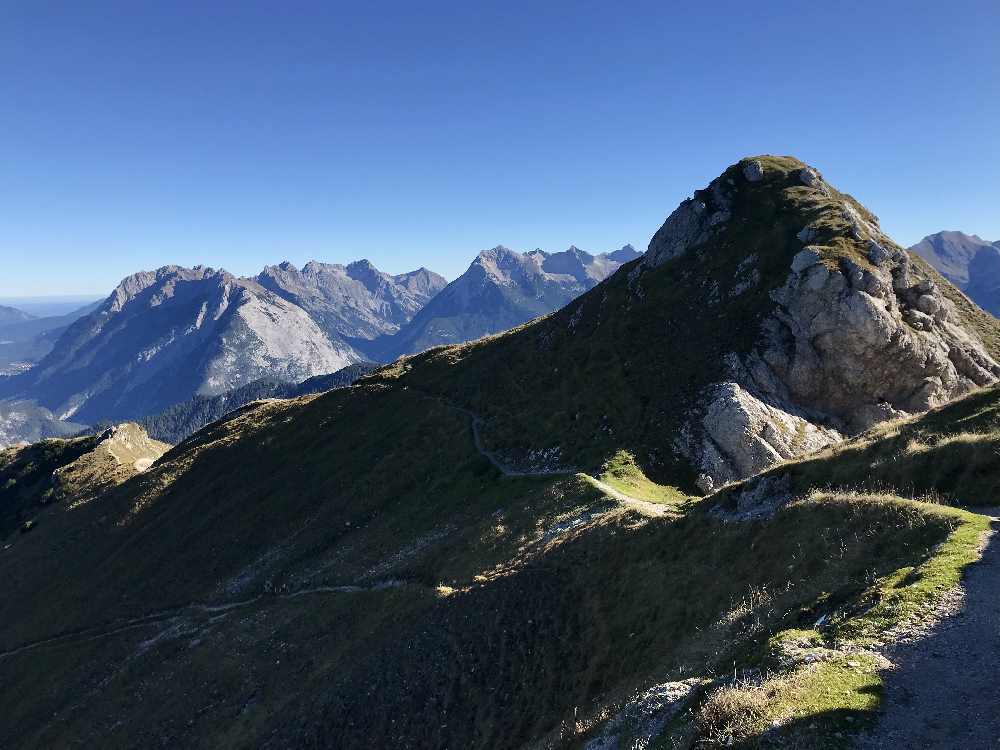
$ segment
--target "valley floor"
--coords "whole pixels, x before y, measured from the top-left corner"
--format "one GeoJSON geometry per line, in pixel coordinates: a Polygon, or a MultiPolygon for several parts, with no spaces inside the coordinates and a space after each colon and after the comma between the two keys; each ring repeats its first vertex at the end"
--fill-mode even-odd
{"type": "Polygon", "coordinates": [[[991,517],[994,530],[979,562],[970,568],[963,583],[964,597],[957,612],[941,620],[925,636],[901,643],[889,655],[897,667],[885,676],[885,701],[881,717],[872,734],[859,744],[866,750],[881,750],[891,748],[989,750],[1000,748],[1000,683],[996,669],[1000,662],[1000,537],[1000,508],[971,509],[991,517]]]}

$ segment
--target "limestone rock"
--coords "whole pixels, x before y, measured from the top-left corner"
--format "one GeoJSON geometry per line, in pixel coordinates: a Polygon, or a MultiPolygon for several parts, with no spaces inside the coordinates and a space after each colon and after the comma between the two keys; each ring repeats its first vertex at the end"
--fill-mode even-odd
{"type": "Polygon", "coordinates": [[[703,191],[694,197],[683,201],[667,219],[651,240],[644,261],[648,267],[657,267],[670,260],[684,255],[688,250],[704,243],[730,219],[731,198],[726,190],[732,187],[717,182],[711,191],[703,191]]]}
{"type": "Polygon", "coordinates": [[[735,382],[725,382],[714,386],[708,396],[700,425],[682,436],[680,446],[684,453],[699,456],[699,466],[707,479],[702,479],[702,489],[709,489],[756,473],[777,462],[839,441],[842,437],[837,431],[812,424],[801,415],[786,411],[773,403],[767,403],[735,382]]]}
{"type": "Polygon", "coordinates": [[[791,269],[794,273],[800,273],[806,269],[819,263],[821,256],[819,252],[814,248],[805,248],[794,256],[792,260],[791,269]]]}
{"type": "Polygon", "coordinates": [[[927,294],[922,294],[917,300],[915,304],[917,310],[929,316],[934,316],[942,307],[941,303],[938,297],[929,293],[927,294]]]}
{"type": "Polygon", "coordinates": [[[819,235],[815,228],[807,226],[802,229],[796,236],[799,241],[806,245],[812,242],[819,235]]]}
{"type": "MultiPolygon", "coordinates": [[[[768,291],[773,308],[761,323],[760,336],[749,352],[727,358],[727,376],[705,388],[689,412],[676,448],[696,466],[702,491],[716,491],[723,484],[755,474],[781,460],[828,445],[886,419],[902,417],[936,407],[978,386],[998,381],[1000,367],[972,332],[959,324],[964,318],[937,283],[881,232],[869,211],[846,199],[833,208],[818,208],[834,213],[824,219],[831,226],[841,219],[847,239],[831,246],[810,244],[791,256],[786,278],[768,291]]],[[[684,205],[658,233],[660,257],[675,257],[710,238],[699,218],[707,210],[684,205]]],[[[796,234],[799,242],[815,242],[816,216],[803,213],[805,227],[796,234]]],[[[798,181],[807,186],[817,185],[818,175],[805,169],[798,171],[798,181]]],[[[735,271],[733,288],[744,292],[742,264],[735,271]]],[[[753,160],[739,164],[746,175],[753,160]]],[[[715,184],[698,196],[715,194],[715,184]]]]}
{"type": "Polygon", "coordinates": [[[803,185],[810,187],[816,187],[822,183],[822,178],[818,171],[811,167],[805,167],[799,171],[799,178],[803,185]]]}
{"type": "Polygon", "coordinates": [[[877,266],[884,266],[890,259],[890,255],[879,243],[874,240],[870,240],[868,247],[868,256],[870,261],[877,266]]]}
{"type": "Polygon", "coordinates": [[[764,174],[762,164],[756,160],[750,160],[745,163],[743,167],[743,173],[745,178],[750,182],[758,182],[762,180],[764,174]]]}

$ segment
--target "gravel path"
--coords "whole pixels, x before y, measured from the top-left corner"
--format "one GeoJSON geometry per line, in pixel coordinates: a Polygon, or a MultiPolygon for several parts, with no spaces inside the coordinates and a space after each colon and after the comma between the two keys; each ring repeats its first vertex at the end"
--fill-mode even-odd
{"type": "Polygon", "coordinates": [[[882,717],[873,732],[858,745],[866,750],[881,750],[885,748],[986,750],[1000,749],[1000,533],[1000,508],[971,509],[993,518],[993,533],[979,562],[969,569],[964,582],[965,600],[957,613],[942,620],[925,637],[898,646],[887,655],[897,667],[885,675],[886,693],[882,717]]]}

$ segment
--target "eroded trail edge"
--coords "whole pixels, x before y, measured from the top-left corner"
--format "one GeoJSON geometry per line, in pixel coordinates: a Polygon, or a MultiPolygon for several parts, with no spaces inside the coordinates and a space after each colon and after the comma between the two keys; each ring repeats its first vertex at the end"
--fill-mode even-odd
{"type": "Polygon", "coordinates": [[[968,568],[961,589],[942,618],[920,636],[903,639],[886,652],[895,666],[884,675],[885,697],[880,719],[873,731],[859,742],[859,747],[869,750],[896,748],[995,750],[1000,746],[1000,681],[996,676],[1000,663],[1000,508],[969,509],[992,518],[992,532],[986,540],[981,559],[968,568]]]}

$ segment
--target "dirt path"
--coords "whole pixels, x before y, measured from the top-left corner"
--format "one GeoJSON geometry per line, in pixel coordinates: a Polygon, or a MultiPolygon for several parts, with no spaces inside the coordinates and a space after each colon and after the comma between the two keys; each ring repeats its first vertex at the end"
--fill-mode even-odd
{"type": "MultiPolygon", "coordinates": [[[[525,471],[514,469],[502,462],[497,455],[485,448],[480,432],[482,419],[472,411],[447,402],[441,399],[436,399],[450,408],[463,414],[470,418],[474,444],[476,450],[504,475],[510,477],[551,476],[567,476],[583,473],[573,469],[564,469],[525,471]]],[[[662,515],[666,509],[661,505],[630,496],[616,489],[592,476],[583,474],[593,485],[609,496],[622,502],[655,515],[662,515]]]]}
{"type": "Polygon", "coordinates": [[[439,397],[426,395],[426,397],[439,402],[447,407],[465,415],[470,419],[474,444],[477,452],[491,462],[493,466],[506,476],[513,477],[546,476],[565,476],[577,473],[575,469],[563,469],[528,471],[523,471],[512,468],[501,461],[496,454],[486,449],[481,436],[481,429],[482,419],[472,411],[453,404],[439,397]]]}
{"type": "Polygon", "coordinates": [[[182,620],[223,615],[232,610],[248,607],[259,602],[287,600],[315,594],[339,594],[375,591],[403,586],[405,582],[394,580],[387,580],[368,585],[320,586],[279,593],[260,594],[247,599],[216,603],[194,603],[149,613],[136,618],[79,629],[24,644],[8,651],[0,652],[0,662],[10,657],[36,649],[72,643],[102,639],[139,628],[156,627],[163,629],[182,620]]]}
{"type": "Polygon", "coordinates": [[[1000,748],[1000,533],[1000,508],[975,509],[993,518],[993,534],[988,541],[981,560],[969,569],[964,582],[965,600],[957,613],[942,620],[924,637],[895,647],[887,656],[898,666],[885,676],[886,692],[882,717],[873,732],[858,745],[865,750],[905,748],[916,750],[983,750],[1000,748]]]}

